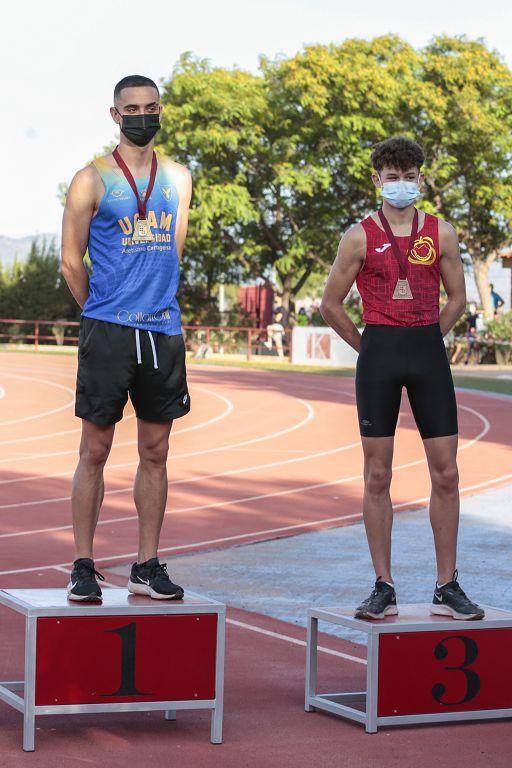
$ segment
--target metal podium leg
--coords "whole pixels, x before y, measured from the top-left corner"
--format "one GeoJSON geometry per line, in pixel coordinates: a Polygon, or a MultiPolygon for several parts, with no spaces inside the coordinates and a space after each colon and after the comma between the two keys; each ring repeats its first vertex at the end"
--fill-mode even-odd
{"type": "Polygon", "coordinates": [[[378,684],[378,659],[379,635],[368,634],[368,641],[367,663],[366,706],[366,733],[377,733],[377,706],[378,684]]]}
{"type": "Polygon", "coordinates": [[[318,629],[318,619],[308,615],[307,634],[306,672],[306,688],[305,711],[315,711],[315,708],[309,704],[309,698],[316,696],[317,678],[317,651],[318,629]]]}
{"type": "Polygon", "coordinates": [[[24,715],[23,738],[23,751],[35,751],[35,682],[36,660],[36,643],[37,619],[32,617],[27,617],[26,621],[25,642],[25,663],[24,686],[24,715]]]}
{"type": "Polygon", "coordinates": [[[165,713],[165,720],[170,721],[175,721],[176,719],[176,710],[166,710],[165,713]]]}
{"type": "Polygon", "coordinates": [[[211,724],[211,735],[210,739],[211,743],[216,744],[222,743],[223,712],[224,696],[224,670],[226,613],[225,615],[225,606],[223,611],[218,613],[217,634],[216,663],[215,684],[215,707],[212,711],[211,724]]]}

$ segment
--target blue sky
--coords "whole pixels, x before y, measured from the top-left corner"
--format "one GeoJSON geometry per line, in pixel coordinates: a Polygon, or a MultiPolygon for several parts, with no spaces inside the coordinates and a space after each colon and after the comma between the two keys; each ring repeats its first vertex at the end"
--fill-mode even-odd
{"type": "Polygon", "coordinates": [[[294,55],[304,44],[338,42],[353,36],[369,38],[395,32],[419,48],[437,34],[464,34],[471,38],[483,37],[512,67],[512,4],[499,0],[480,2],[473,0],[429,0],[423,3],[377,0],[356,3],[342,0],[261,0],[249,2],[242,0],[191,0],[182,3],[171,0],[89,0],[85,3],[60,0],[21,0],[3,5],[0,66],[3,101],[0,138],[5,149],[0,194],[0,234],[13,237],[60,230],[61,208],[56,196],[58,183],[67,180],[116,135],[109,113],[113,86],[125,73],[140,72],[159,80],[168,76],[181,53],[188,50],[221,66],[235,65],[257,72],[259,55],[294,55]]]}

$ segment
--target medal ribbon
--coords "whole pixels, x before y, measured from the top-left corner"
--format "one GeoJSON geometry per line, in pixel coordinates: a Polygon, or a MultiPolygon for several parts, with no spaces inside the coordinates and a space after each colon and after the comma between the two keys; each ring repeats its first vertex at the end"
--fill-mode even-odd
{"type": "Polygon", "coordinates": [[[153,153],[149,183],[144,200],[140,197],[136,183],[130,170],[122,158],[116,146],[113,152],[113,156],[124,175],[135,195],[137,200],[139,216],[139,220],[146,220],[146,207],[155,183],[158,162],[154,151],[153,153]]]}
{"type": "Polygon", "coordinates": [[[387,219],[381,210],[378,211],[379,218],[382,224],[391,245],[393,253],[399,265],[399,279],[403,280],[407,280],[408,266],[408,256],[413,250],[418,231],[418,224],[419,218],[417,209],[415,208],[409,244],[405,256],[403,256],[387,219]]]}

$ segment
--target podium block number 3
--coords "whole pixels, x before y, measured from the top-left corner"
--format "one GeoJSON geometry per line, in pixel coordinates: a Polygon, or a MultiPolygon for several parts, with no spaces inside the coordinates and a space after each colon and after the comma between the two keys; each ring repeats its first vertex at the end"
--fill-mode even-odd
{"type": "Polygon", "coordinates": [[[378,716],[383,717],[476,710],[483,711],[512,708],[512,663],[510,659],[510,648],[512,644],[512,628],[482,628],[473,630],[409,632],[382,634],[379,639],[378,688],[378,716]]]}
{"type": "Polygon", "coordinates": [[[450,706],[464,704],[472,700],[480,692],[480,677],[471,667],[477,658],[478,654],[478,647],[476,641],[469,637],[462,635],[454,635],[442,640],[435,645],[434,651],[434,655],[436,659],[442,662],[449,661],[450,649],[453,643],[458,644],[462,643],[464,651],[464,658],[462,663],[453,665],[445,665],[444,669],[448,672],[450,671],[461,673],[465,676],[466,682],[466,688],[465,695],[461,698],[451,700],[446,696],[447,688],[443,682],[439,682],[434,685],[432,689],[432,695],[435,700],[441,704],[450,706]]]}

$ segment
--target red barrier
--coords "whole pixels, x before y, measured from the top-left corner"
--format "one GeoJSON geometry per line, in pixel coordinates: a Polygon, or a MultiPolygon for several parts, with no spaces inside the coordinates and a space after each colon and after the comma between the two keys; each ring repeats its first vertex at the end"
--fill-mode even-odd
{"type": "MultiPolygon", "coordinates": [[[[276,349],[268,350],[263,343],[267,337],[266,329],[252,327],[183,325],[183,331],[187,350],[199,358],[212,355],[235,354],[245,355],[247,361],[258,355],[273,355],[276,349]]],[[[76,321],[55,320],[51,321],[38,319],[30,320],[11,318],[0,318],[0,340],[5,339],[11,342],[33,343],[36,352],[41,344],[47,342],[51,345],[62,346],[77,345],[78,336],[67,332],[79,327],[80,323],[76,321]],[[21,332],[24,326],[28,332],[21,332]],[[50,335],[46,329],[51,329],[50,335]]],[[[292,331],[287,329],[284,333],[283,344],[286,356],[291,359],[292,331]]]]}

